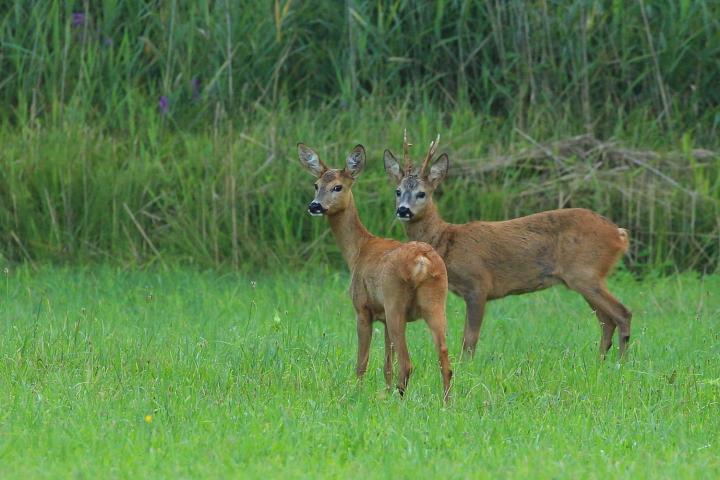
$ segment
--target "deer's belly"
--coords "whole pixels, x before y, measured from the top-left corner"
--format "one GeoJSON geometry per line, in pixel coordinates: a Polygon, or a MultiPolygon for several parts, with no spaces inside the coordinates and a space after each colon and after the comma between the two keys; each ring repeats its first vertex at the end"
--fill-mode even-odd
{"type": "Polygon", "coordinates": [[[350,295],[354,306],[356,310],[369,312],[375,320],[385,320],[385,311],[383,298],[380,295],[368,290],[364,284],[360,282],[352,282],[350,290],[350,295]]]}
{"type": "Polygon", "coordinates": [[[545,289],[557,284],[561,282],[557,277],[551,276],[540,276],[526,282],[519,283],[512,285],[505,289],[501,289],[497,288],[489,294],[489,299],[495,299],[504,297],[510,295],[517,295],[529,293],[545,289]]]}

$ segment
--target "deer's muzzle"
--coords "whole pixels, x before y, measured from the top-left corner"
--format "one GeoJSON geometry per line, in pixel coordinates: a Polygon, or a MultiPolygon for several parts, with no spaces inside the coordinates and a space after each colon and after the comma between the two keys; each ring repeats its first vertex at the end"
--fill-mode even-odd
{"type": "Polygon", "coordinates": [[[408,207],[404,206],[399,206],[396,212],[396,216],[401,220],[405,220],[405,221],[409,220],[413,217],[413,213],[408,207]]]}
{"type": "Polygon", "coordinates": [[[313,201],[308,206],[308,211],[311,215],[316,216],[322,216],[327,210],[324,208],[322,206],[319,202],[313,201]]]}

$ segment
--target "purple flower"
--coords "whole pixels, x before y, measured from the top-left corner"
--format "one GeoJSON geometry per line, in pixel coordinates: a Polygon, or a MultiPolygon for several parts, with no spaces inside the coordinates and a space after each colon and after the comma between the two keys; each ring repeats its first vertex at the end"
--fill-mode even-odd
{"type": "Polygon", "coordinates": [[[201,83],[198,77],[194,76],[191,80],[191,84],[192,96],[193,101],[197,101],[200,97],[201,83]]]}
{"type": "Polygon", "coordinates": [[[71,25],[74,27],[81,27],[85,25],[86,21],[86,14],[83,12],[73,12],[71,15],[71,25]]]}
{"type": "Polygon", "coordinates": [[[161,114],[165,115],[169,113],[169,101],[167,97],[168,96],[163,95],[159,97],[159,102],[158,107],[161,114]]]}

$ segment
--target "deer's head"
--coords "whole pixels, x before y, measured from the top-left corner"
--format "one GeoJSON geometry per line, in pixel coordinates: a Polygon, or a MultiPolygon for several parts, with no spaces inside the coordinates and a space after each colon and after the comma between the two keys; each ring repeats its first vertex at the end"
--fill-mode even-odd
{"type": "Polygon", "coordinates": [[[316,152],[302,143],[297,145],[300,162],[317,180],[315,184],[315,196],[308,206],[308,211],[312,216],[332,215],[345,209],[349,204],[352,198],[351,187],[365,165],[365,148],[361,145],[357,145],[346,158],[346,166],[342,169],[336,169],[328,168],[316,152]]]}
{"type": "Polygon", "coordinates": [[[408,222],[422,218],[428,205],[432,204],[432,195],[436,188],[446,176],[449,165],[449,158],[444,152],[436,161],[432,162],[439,140],[439,136],[431,143],[425,159],[419,169],[413,166],[409,157],[409,149],[410,145],[407,140],[407,134],[405,130],[403,147],[404,153],[404,159],[402,167],[389,149],[384,151],[384,161],[385,169],[390,179],[396,183],[396,217],[402,221],[408,222]]]}

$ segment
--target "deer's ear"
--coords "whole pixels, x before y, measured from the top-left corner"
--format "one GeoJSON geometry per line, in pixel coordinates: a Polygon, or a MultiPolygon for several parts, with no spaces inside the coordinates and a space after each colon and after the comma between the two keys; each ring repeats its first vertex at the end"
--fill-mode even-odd
{"type": "Polygon", "coordinates": [[[446,176],[449,168],[449,159],[447,154],[444,152],[432,166],[427,176],[427,179],[434,189],[446,176]]]}
{"type": "Polygon", "coordinates": [[[317,153],[307,146],[301,143],[297,145],[300,163],[304,167],[313,175],[318,178],[327,170],[327,166],[320,159],[317,153]]]}
{"type": "Polygon", "coordinates": [[[388,175],[390,179],[399,182],[402,180],[402,174],[400,166],[397,160],[389,149],[384,150],[384,164],[385,170],[388,175]]]}
{"type": "Polygon", "coordinates": [[[365,148],[361,145],[357,145],[352,151],[347,158],[345,170],[353,179],[357,178],[363,169],[365,165],[366,161],[365,148]]]}

